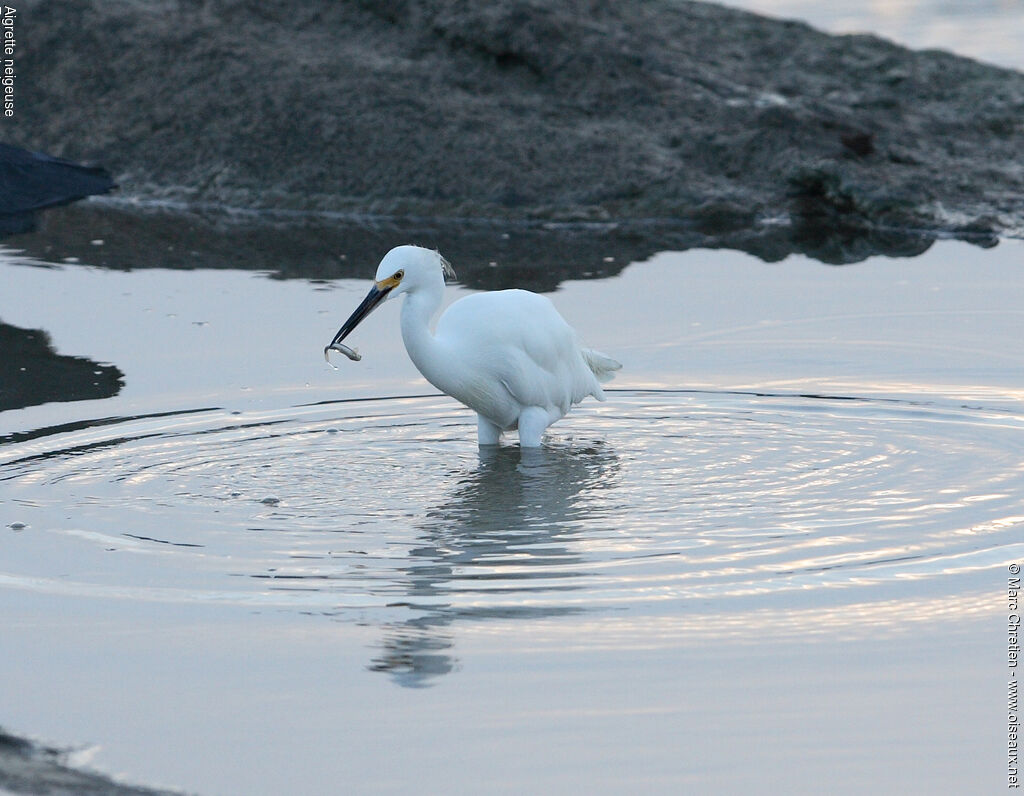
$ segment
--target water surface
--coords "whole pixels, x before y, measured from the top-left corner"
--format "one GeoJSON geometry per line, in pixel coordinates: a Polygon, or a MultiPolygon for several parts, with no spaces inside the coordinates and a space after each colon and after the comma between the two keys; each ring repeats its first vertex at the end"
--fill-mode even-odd
{"type": "Polygon", "coordinates": [[[110,397],[29,405],[0,413],[0,590],[2,634],[0,722],[21,732],[91,747],[93,764],[135,779],[216,794],[431,789],[451,792],[757,790],[796,793],[1001,788],[1005,572],[1024,556],[1024,277],[1019,243],[988,250],[945,241],[914,260],[876,259],[837,269],[796,256],[772,265],[735,252],[667,252],[616,267],[612,277],[561,279],[551,297],[587,342],[626,363],[604,403],[588,402],[552,428],[544,450],[478,450],[472,414],[423,383],[402,350],[395,302],[379,310],[353,336],[365,359],[328,368],[320,350],[365,291],[367,279],[290,279],[224,267],[198,244],[194,270],[159,268],[161,253],[129,272],[0,253],[0,320],[14,328],[45,331],[52,353],[124,374],[110,397]]]}
{"type": "Polygon", "coordinates": [[[814,0],[729,0],[723,4],[774,17],[802,20],[822,30],[835,34],[868,33],[884,37],[915,49],[941,49],[997,65],[1020,70],[1024,69],[1024,3],[1020,0],[973,0],[966,2],[951,0],[843,0],[823,4],[814,0]]]}

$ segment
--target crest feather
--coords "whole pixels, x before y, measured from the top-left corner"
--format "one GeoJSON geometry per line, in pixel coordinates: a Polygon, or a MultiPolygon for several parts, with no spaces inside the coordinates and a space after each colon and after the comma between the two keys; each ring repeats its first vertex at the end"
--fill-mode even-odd
{"type": "Polygon", "coordinates": [[[450,263],[438,252],[436,252],[440,260],[445,278],[454,280],[457,279],[456,273],[450,263]]]}

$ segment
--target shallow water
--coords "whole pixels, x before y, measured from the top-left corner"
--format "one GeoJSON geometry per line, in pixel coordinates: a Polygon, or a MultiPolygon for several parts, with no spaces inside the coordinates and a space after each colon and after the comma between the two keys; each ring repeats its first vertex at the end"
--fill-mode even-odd
{"type": "Polygon", "coordinates": [[[916,49],[933,48],[942,49],[989,63],[1024,71],[1024,2],[1020,0],[973,0],[967,3],[950,0],[843,0],[823,4],[814,0],[728,0],[722,4],[774,17],[801,20],[829,33],[871,33],[916,49]]]}
{"type": "Polygon", "coordinates": [[[364,400],[263,412],[206,411],[108,423],[5,446],[2,462],[6,497],[31,529],[9,542],[3,585],[72,596],[277,607],[330,612],[436,613],[448,617],[539,615],[625,607],[635,612],[693,611],[686,601],[715,600],[716,611],[730,613],[781,602],[787,609],[904,594],[903,582],[915,580],[914,592],[945,593],[984,585],[977,572],[1002,564],[1024,525],[1024,416],[1008,409],[951,403],[769,394],[626,390],[612,393],[609,405],[577,412],[579,431],[563,434],[541,451],[474,451],[472,419],[448,400],[435,397],[364,400]]]}
{"type": "Polygon", "coordinates": [[[988,251],[949,241],[912,260],[875,259],[839,269],[796,257],[772,266],[734,252],[666,252],[605,278],[563,282],[551,298],[589,343],[626,363],[605,403],[587,402],[552,429],[542,451],[478,450],[472,414],[421,381],[402,351],[394,304],[381,308],[353,337],[365,359],[327,368],[320,350],[366,289],[366,280],[278,280],[261,273],[215,269],[110,271],[79,262],[42,268],[8,249],[0,255],[0,321],[24,329],[46,329],[57,352],[117,366],[124,384],[111,398],[23,407],[0,413],[0,593],[3,646],[0,724],[49,739],[97,746],[91,760],[105,770],[207,793],[322,792],[328,782],[356,792],[418,788],[450,791],[756,789],[792,793],[949,789],[967,792],[1003,781],[1006,566],[1024,557],[1024,249],[1010,241],[988,251]]]}

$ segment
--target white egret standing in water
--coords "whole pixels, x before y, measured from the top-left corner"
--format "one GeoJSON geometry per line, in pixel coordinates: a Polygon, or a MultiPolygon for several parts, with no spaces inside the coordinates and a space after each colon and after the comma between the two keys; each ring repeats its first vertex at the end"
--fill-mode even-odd
{"type": "Polygon", "coordinates": [[[497,445],[502,432],[517,429],[522,447],[538,447],[547,427],[565,415],[571,407],[588,396],[604,401],[601,383],[609,380],[622,365],[608,356],[581,346],[576,334],[545,296],[517,289],[472,294],[455,302],[443,313],[432,332],[429,324],[442,304],[446,276],[455,277],[450,265],[438,252],[416,246],[399,246],[388,252],[379,265],[372,289],[325,349],[325,356],[331,348],[359,358],[341,343],[380,302],[403,293],[407,294],[401,310],[401,332],[407,352],[420,373],[435,387],[474,410],[478,416],[478,444],[497,445]]]}

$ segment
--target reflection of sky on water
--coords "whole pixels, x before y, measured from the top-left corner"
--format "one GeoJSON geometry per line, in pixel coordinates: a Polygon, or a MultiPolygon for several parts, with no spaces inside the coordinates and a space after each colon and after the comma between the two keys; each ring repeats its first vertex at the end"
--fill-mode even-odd
{"type": "Polygon", "coordinates": [[[724,0],[722,4],[774,17],[802,20],[829,33],[872,33],[916,49],[932,48],[943,49],[1001,66],[1024,70],[1024,0],[851,0],[833,0],[829,3],[818,0],[724,0]]]}
{"type": "MultiPolygon", "coordinates": [[[[780,643],[819,640],[823,643],[867,641],[957,630],[979,622],[983,624],[995,622],[1005,600],[1003,595],[986,592],[934,598],[881,600],[805,609],[780,610],[757,608],[720,613],[700,611],[625,617],[612,615],[586,614],[574,618],[571,630],[563,621],[524,618],[516,633],[529,638],[531,647],[538,652],[553,652],[571,649],[579,653],[596,654],[603,650],[620,652],[650,650],[699,649],[711,644],[727,643],[753,647],[771,641],[780,643]]],[[[464,648],[473,649],[501,630],[493,626],[464,625],[459,628],[459,643],[464,648]]]]}

